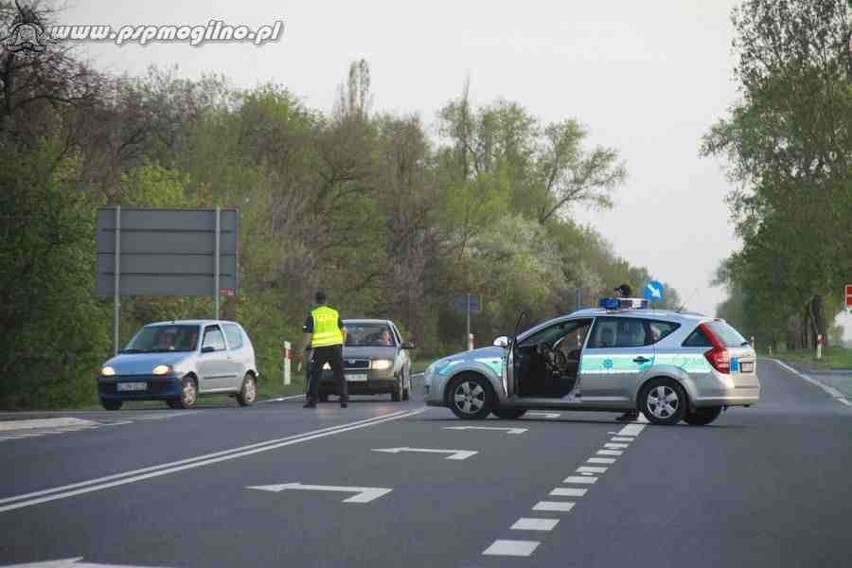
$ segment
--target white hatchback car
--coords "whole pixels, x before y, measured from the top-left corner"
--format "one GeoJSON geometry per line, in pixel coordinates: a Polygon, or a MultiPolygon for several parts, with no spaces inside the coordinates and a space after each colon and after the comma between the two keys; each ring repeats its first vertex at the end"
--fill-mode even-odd
{"type": "Polygon", "coordinates": [[[232,394],[242,406],[252,405],[256,399],[258,374],[252,343],[242,326],[234,322],[215,320],[186,320],[154,323],[143,326],[118,355],[106,361],[98,376],[98,389],[101,403],[108,410],[118,410],[125,400],[164,400],[172,408],[194,408],[199,395],[214,394],[232,394]]]}

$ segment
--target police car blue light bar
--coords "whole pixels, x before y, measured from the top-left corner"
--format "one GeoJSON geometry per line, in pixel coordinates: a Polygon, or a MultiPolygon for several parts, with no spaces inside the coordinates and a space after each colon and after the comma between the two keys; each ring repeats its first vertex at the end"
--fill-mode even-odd
{"type": "Polygon", "coordinates": [[[630,309],[647,309],[649,305],[648,300],[643,298],[618,298],[608,297],[600,299],[599,306],[607,310],[630,309]]]}

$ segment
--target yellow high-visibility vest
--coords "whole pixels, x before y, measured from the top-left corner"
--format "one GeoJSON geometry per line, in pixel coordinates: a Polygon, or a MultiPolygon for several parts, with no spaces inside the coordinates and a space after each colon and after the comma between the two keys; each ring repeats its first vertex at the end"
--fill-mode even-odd
{"type": "Polygon", "coordinates": [[[337,311],[327,306],[320,306],[311,311],[313,322],[313,329],[311,337],[311,347],[314,348],[333,345],[343,344],[343,335],[339,325],[339,315],[337,311]]]}

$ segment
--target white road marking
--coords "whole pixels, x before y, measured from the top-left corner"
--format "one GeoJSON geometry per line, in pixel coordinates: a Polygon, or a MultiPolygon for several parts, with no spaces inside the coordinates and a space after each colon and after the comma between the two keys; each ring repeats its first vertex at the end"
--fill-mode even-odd
{"type": "Polygon", "coordinates": [[[23,564],[17,564],[9,566],[9,568],[147,568],[142,566],[121,565],[80,562],[83,558],[79,557],[71,558],[23,564]]]}
{"type": "Polygon", "coordinates": [[[830,396],[844,405],[852,407],[852,402],[846,399],[844,394],[835,388],[824,384],[800,372],[779,360],[775,359],[770,359],[791,373],[820,388],[830,396]]]}
{"type": "Polygon", "coordinates": [[[571,484],[569,483],[581,484],[585,484],[589,485],[593,484],[597,481],[598,477],[584,476],[569,476],[564,479],[562,483],[571,484]]]}
{"type": "Polygon", "coordinates": [[[622,450],[628,448],[630,444],[618,443],[607,443],[603,446],[608,449],[618,450],[622,450]]]}
{"type": "Polygon", "coordinates": [[[458,430],[462,431],[467,430],[479,430],[502,431],[508,434],[521,434],[529,430],[526,428],[499,427],[477,426],[451,426],[449,427],[444,427],[444,429],[453,430],[458,430]]]}
{"type": "Polygon", "coordinates": [[[339,486],[306,485],[297,482],[293,483],[259,486],[248,486],[247,489],[251,489],[264,491],[279,492],[290,489],[297,490],[320,491],[343,492],[354,492],[358,494],[341,501],[345,503],[367,503],[391,492],[393,490],[389,488],[355,487],[339,486]]]}
{"type": "Polygon", "coordinates": [[[371,451],[397,454],[402,452],[411,453],[423,453],[446,454],[451,454],[444,459],[450,460],[464,460],[478,453],[478,451],[465,450],[447,449],[415,448],[405,447],[395,448],[373,449],[371,451]]]}
{"type": "Polygon", "coordinates": [[[42,419],[18,420],[0,421],[0,432],[8,432],[22,430],[28,430],[46,428],[71,428],[94,427],[98,426],[97,422],[70,417],[62,417],[58,418],[42,419]]]}
{"type": "Polygon", "coordinates": [[[537,541],[500,540],[496,540],[481,554],[496,556],[507,556],[526,557],[531,555],[534,550],[541,544],[537,541]]]}
{"type": "Polygon", "coordinates": [[[528,518],[520,518],[509,528],[512,530],[523,530],[546,531],[551,531],[556,526],[560,519],[528,518]]]}
{"type": "Polygon", "coordinates": [[[576,471],[582,474],[601,474],[606,472],[608,468],[604,467],[586,466],[581,466],[576,469],[576,471]]]}
{"type": "Polygon", "coordinates": [[[636,421],[634,421],[643,424],[648,424],[650,423],[643,413],[640,413],[636,421]]]}
{"type": "Polygon", "coordinates": [[[625,442],[629,443],[633,441],[635,439],[633,438],[618,437],[615,437],[611,438],[611,441],[616,442],[625,442]]]}
{"type": "Polygon", "coordinates": [[[609,450],[603,449],[605,450],[600,450],[596,452],[598,455],[609,456],[619,456],[623,455],[624,452],[619,450],[609,450]]]}
{"type": "Polygon", "coordinates": [[[0,499],[0,504],[15,502],[8,505],[0,506],[0,512],[12,510],[132,483],[148,479],[268,451],[378,424],[410,417],[425,412],[426,408],[412,411],[399,411],[391,414],[282,438],[231,449],[177,461],[139,469],[67,485],[0,499]]]}
{"type": "Polygon", "coordinates": [[[567,497],[581,497],[585,495],[588,490],[584,488],[565,487],[560,487],[552,490],[549,494],[550,496],[567,497]]]}
{"type": "Polygon", "coordinates": [[[639,435],[646,426],[642,424],[631,423],[622,428],[617,434],[619,436],[630,436],[634,437],[639,435]]]}
{"type": "Polygon", "coordinates": [[[617,461],[613,458],[607,458],[594,457],[587,459],[587,463],[606,464],[612,464],[617,461]]]}
{"type": "Polygon", "coordinates": [[[537,511],[547,511],[566,512],[570,512],[574,506],[574,502],[566,502],[540,501],[531,509],[537,511]]]}
{"type": "Polygon", "coordinates": [[[561,413],[541,412],[536,411],[526,412],[526,416],[535,416],[548,419],[553,419],[561,417],[561,413]]]}

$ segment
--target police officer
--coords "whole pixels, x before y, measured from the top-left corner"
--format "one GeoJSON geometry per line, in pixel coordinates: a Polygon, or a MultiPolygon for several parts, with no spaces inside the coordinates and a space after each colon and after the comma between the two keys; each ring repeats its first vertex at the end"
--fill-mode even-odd
{"type": "Polygon", "coordinates": [[[348,405],[348,391],[346,382],[343,372],[342,350],[345,338],[346,331],[337,311],[326,304],[326,293],[321,290],[316,292],[315,297],[316,306],[309,314],[303,327],[305,343],[304,351],[312,350],[312,356],[310,362],[310,377],[305,408],[315,408],[318,398],[318,385],[324,365],[328,363],[332,370],[339,389],[341,407],[345,409],[348,405]]]}
{"type": "MultiPolygon", "coordinates": [[[[616,418],[617,421],[622,422],[632,422],[639,418],[639,411],[634,409],[633,410],[629,410],[620,416],[616,418]]],[[[622,298],[628,298],[632,297],[632,288],[626,283],[615,288],[614,291],[622,298]]]]}

